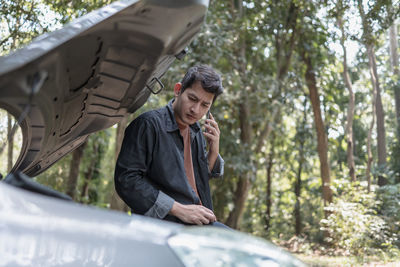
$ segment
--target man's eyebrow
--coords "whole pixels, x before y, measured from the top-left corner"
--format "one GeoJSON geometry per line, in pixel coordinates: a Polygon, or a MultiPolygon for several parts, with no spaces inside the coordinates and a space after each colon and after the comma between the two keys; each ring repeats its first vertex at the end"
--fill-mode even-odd
{"type": "Polygon", "coordinates": [[[188,95],[197,99],[199,99],[196,94],[192,93],[189,92],[188,95]]]}
{"type": "MultiPolygon", "coordinates": [[[[192,93],[188,93],[189,96],[195,98],[197,101],[200,100],[198,96],[196,94],[192,93]]],[[[206,101],[202,101],[202,103],[207,105],[211,105],[211,102],[206,101]]]]}

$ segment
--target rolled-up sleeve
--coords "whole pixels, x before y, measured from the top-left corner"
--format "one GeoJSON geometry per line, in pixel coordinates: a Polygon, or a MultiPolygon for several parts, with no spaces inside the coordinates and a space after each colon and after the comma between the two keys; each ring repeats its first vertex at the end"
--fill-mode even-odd
{"type": "Polygon", "coordinates": [[[155,203],[154,204],[144,215],[151,217],[162,219],[167,215],[172,208],[173,205],[175,200],[166,194],[161,191],[159,191],[159,193],[155,203]]]}
{"type": "Polygon", "coordinates": [[[213,168],[209,174],[209,175],[211,178],[215,178],[222,177],[224,173],[224,161],[223,159],[219,154],[216,160],[213,168]]]}

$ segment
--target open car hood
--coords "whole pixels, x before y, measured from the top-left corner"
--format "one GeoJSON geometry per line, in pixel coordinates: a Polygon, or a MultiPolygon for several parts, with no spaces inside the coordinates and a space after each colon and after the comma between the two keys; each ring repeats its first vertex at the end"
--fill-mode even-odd
{"type": "Polygon", "coordinates": [[[0,107],[5,109],[19,119],[23,137],[23,143],[19,157],[11,172],[21,171],[32,177],[45,170],[62,157],[83,143],[89,134],[109,127],[118,122],[126,115],[135,111],[145,103],[151,92],[161,85],[159,81],[175,59],[184,55],[184,49],[199,31],[204,19],[209,0],[151,0],[143,1],[132,0],[114,3],[80,18],[57,31],[40,36],[27,46],[5,57],[0,58],[0,107]]]}

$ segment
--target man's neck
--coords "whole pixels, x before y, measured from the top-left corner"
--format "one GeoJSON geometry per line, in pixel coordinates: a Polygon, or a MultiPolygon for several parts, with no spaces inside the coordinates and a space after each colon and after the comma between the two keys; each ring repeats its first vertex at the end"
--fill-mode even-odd
{"type": "Polygon", "coordinates": [[[173,101],[172,105],[173,115],[174,113],[174,118],[177,124],[180,129],[184,129],[190,125],[186,124],[180,120],[178,116],[176,115],[177,113],[175,110],[175,103],[177,102],[173,101]]]}
{"type": "Polygon", "coordinates": [[[178,128],[182,130],[188,127],[189,125],[182,122],[178,119],[176,118],[178,117],[174,116],[175,118],[175,120],[178,126],[178,128]]]}

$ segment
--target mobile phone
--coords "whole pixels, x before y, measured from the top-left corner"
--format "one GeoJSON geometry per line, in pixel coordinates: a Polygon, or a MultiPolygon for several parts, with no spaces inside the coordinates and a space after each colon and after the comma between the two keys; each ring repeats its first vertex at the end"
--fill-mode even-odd
{"type": "MultiPolygon", "coordinates": [[[[208,124],[207,120],[206,122],[207,119],[210,119],[210,110],[208,110],[206,114],[206,120],[205,120],[205,124],[208,124]]],[[[206,127],[206,132],[208,132],[207,128],[206,127]]]]}

